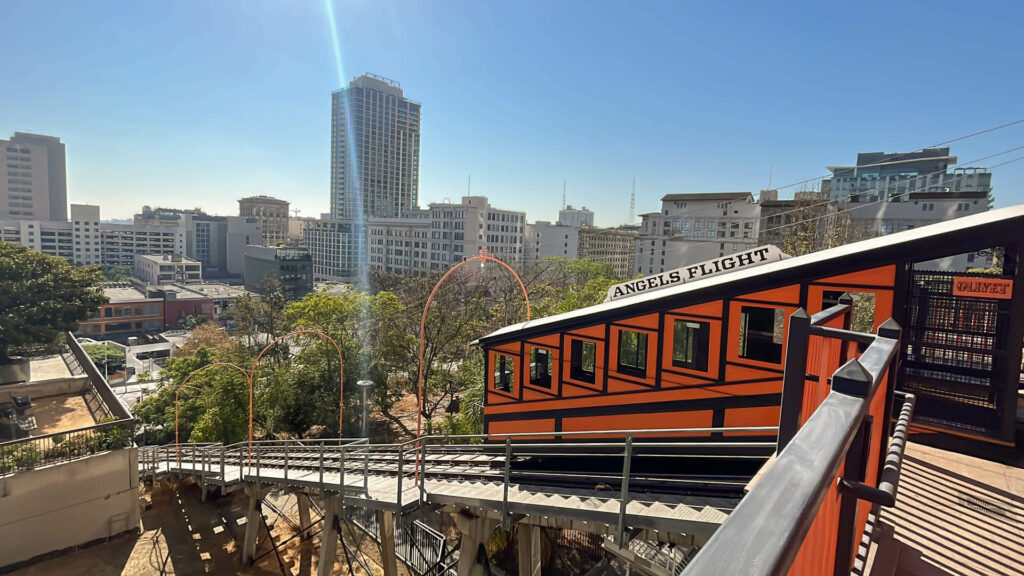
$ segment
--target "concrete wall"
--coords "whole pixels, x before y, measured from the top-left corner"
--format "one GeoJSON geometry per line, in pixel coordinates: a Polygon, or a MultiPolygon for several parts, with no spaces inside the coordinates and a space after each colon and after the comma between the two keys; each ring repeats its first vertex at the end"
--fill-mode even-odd
{"type": "Polygon", "coordinates": [[[12,395],[28,395],[33,398],[41,398],[53,396],[81,393],[88,387],[89,379],[87,375],[79,375],[25,383],[6,385],[0,390],[0,403],[9,402],[12,395]]]}
{"type": "Polygon", "coordinates": [[[113,451],[70,462],[19,473],[0,478],[0,568],[41,555],[139,528],[140,514],[137,487],[137,449],[133,447],[113,451]]]}

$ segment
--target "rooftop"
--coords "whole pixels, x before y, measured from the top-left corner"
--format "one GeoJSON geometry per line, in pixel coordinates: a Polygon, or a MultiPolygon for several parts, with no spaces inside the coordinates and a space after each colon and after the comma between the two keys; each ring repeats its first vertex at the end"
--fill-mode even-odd
{"type": "Polygon", "coordinates": [[[158,298],[148,298],[146,294],[131,284],[126,282],[118,282],[116,283],[109,283],[104,286],[103,290],[105,295],[110,303],[145,301],[162,301],[158,298]]]}
{"type": "Polygon", "coordinates": [[[715,193],[693,193],[671,194],[662,197],[661,201],[718,201],[741,200],[753,200],[753,194],[749,192],[719,192],[715,193]]]}

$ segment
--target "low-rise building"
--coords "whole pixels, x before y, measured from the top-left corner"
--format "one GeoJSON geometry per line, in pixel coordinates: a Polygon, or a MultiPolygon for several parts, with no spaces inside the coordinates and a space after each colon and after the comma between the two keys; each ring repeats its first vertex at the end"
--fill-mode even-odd
{"type": "Polygon", "coordinates": [[[159,332],[165,328],[164,313],[164,297],[150,296],[143,290],[128,282],[107,283],[103,290],[108,302],[100,307],[92,317],[80,323],[77,333],[95,339],[125,338],[132,333],[159,332]]]}
{"type": "Polygon", "coordinates": [[[244,277],[246,289],[263,295],[267,288],[266,282],[270,279],[276,280],[288,300],[300,299],[313,290],[313,263],[310,251],[303,247],[279,247],[247,246],[245,254],[245,270],[244,277]]]}
{"type": "Polygon", "coordinates": [[[150,284],[162,284],[179,283],[186,284],[202,282],[202,264],[197,261],[183,257],[179,254],[165,255],[136,255],[134,267],[135,276],[150,284]]]}
{"type": "Polygon", "coordinates": [[[581,227],[543,221],[539,221],[532,224],[526,224],[524,239],[524,266],[529,267],[541,260],[548,257],[562,257],[568,259],[573,259],[577,258],[580,241],[581,227]]]}

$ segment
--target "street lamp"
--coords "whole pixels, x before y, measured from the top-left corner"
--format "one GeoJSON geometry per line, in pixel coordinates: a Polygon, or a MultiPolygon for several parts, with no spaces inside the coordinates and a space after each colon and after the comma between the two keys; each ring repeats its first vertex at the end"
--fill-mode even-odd
{"type": "Polygon", "coordinates": [[[374,381],[365,379],[357,381],[357,385],[361,396],[362,408],[362,437],[368,438],[368,395],[370,390],[374,385],[374,381]]]}

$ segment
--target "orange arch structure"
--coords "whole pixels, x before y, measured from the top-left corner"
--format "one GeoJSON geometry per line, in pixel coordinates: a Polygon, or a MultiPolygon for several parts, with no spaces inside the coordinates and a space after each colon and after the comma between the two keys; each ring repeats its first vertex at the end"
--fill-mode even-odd
{"type": "Polygon", "coordinates": [[[293,336],[305,334],[316,335],[330,342],[336,350],[339,362],[339,438],[343,436],[342,428],[343,422],[343,360],[340,348],[334,339],[322,331],[309,329],[301,329],[290,332],[275,339],[262,349],[254,361],[249,374],[249,410],[248,433],[248,455],[249,465],[251,469],[251,457],[253,438],[254,381],[259,362],[263,355],[279,342],[293,336]]]}
{"type": "Polygon", "coordinates": [[[474,261],[492,261],[502,266],[509,271],[520,285],[526,302],[527,316],[527,321],[529,321],[531,314],[529,297],[526,289],[521,279],[514,269],[506,263],[490,255],[485,248],[480,253],[453,266],[441,277],[432,290],[424,307],[420,327],[419,367],[418,384],[417,438],[422,437],[423,395],[423,386],[425,339],[425,327],[427,316],[431,302],[440,287],[448,277],[461,267],[474,261]]]}
{"type": "MultiPolygon", "coordinates": [[[[175,393],[175,447],[177,464],[180,466],[179,422],[179,396],[181,390],[193,376],[210,368],[221,366],[229,366],[239,371],[251,382],[250,374],[244,369],[230,362],[216,362],[197,369],[189,373],[176,388],[175,393]]],[[[186,386],[189,388],[198,391],[194,386],[186,386]]]]}

